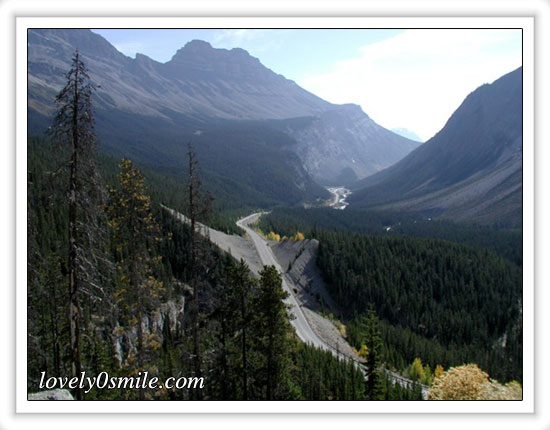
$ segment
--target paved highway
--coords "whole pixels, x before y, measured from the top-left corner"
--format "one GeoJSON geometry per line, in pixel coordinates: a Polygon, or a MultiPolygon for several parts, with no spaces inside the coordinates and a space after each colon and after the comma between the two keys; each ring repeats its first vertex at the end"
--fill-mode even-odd
{"type": "MultiPolygon", "coordinates": [[[[336,356],[337,352],[331,346],[327,344],[318,336],[314,332],[306,319],[304,314],[285,278],[282,270],[277,262],[271,249],[264,238],[254,231],[249,225],[255,222],[261,215],[261,213],[255,213],[237,221],[237,225],[246,231],[253,242],[257,250],[263,265],[273,265],[278,270],[282,277],[282,286],[289,294],[286,303],[290,306],[290,310],[295,318],[291,322],[295,329],[298,336],[302,341],[331,352],[336,356]]],[[[384,368],[383,372],[391,378],[393,382],[405,387],[412,388],[413,385],[412,381],[384,368]]],[[[353,361],[365,375],[365,369],[357,360],[353,361]]],[[[426,397],[428,386],[421,386],[423,396],[426,397]]]]}
{"type": "Polygon", "coordinates": [[[315,334],[307,321],[303,312],[296,299],[292,290],[285,279],[282,269],[277,262],[271,249],[265,240],[248,225],[257,220],[261,213],[255,213],[237,221],[237,225],[246,231],[255,245],[263,265],[271,265],[275,267],[281,275],[283,288],[288,292],[289,296],[285,301],[290,307],[290,311],[294,317],[291,322],[295,329],[298,337],[304,342],[326,350],[332,350],[322,339],[315,334]]]}
{"type": "MultiPolygon", "coordinates": [[[[322,340],[313,330],[306,319],[304,314],[284,276],[283,271],[277,262],[271,249],[265,240],[249,226],[258,219],[261,213],[255,213],[237,221],[237,225],[247,232],[257,250],[262,264],[265,265],[273,265],[279,272],[282,276],[282,286],[290,295],[285,301],[290,307],[290,311],[295,318],[290,321],[296,331],[298,337],[304,342],[331,352],[337,358],[342,359],[344,355],[338,354],[336,350],[322,340]]],[[[406,387],[412,387],[412,381],[386,369],[382,369],[394,382],[406,387]]],[[[188,223],[184,216],[171,209],[164,207],[168,211],[183,222],[188,223]]],[[[365,374],[365,370],[362,364],[355,359],[352,359],[357,367],[365,374]]],[[[428,387],[422,385],[422,391],[425,398],[428,387]]]]}

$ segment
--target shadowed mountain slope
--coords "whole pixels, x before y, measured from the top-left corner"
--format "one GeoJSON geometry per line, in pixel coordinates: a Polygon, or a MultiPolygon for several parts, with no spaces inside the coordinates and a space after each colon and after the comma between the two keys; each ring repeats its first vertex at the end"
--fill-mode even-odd
{"type": "Polygon", "coordinates": [[[354,187],[355,191],[349,198],[349,203],[358,208],[379,207],[420,211],[435,215],[441,215],[459,220],[472,219],[484,222],[498,221],[517,225],[521,224],[522,208],[522,67],[489,84],[485,84],[470,94],[450,118],[442,130],[399,162],[379,173],[356,183],[354,187]]]}

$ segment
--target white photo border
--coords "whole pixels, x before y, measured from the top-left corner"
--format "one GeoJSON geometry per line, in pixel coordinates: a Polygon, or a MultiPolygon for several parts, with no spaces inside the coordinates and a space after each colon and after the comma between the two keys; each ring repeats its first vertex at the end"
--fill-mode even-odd
{"type": "MultiPolygon", "coordinates": [[[[420,18],[408,17],[386,18],[337,18],[333,17],[307,18],[292,16],[281,18],[213,17],[191,18],[153,18],[145,17],[123,18],[107,16],[102,18],[82,17],[23,17],[26,13],[16,14],[15,35],[16,81],[16,142],[17,184],[16,240],[16,277],[17,281],[16,344],[17,355],[16,378],[16,409],[17,413],[34,412],[42,413],[81,412],[142,412],[157,413],[172,412],[233,413],[252,412],[329,413],[340,412],[347,413],[370,412],[393,413],[502,413],[533,412],[535,408],[535,403],[534,366],[534,296],[534,189],[535,87],[535,28],[539,42],[541,30],[534,25],[533,12],[520,14],[525,17],[440,17],[420,18]],[[108,402],[27,402],[26,397],[26,222],[20,221],[26,219],[26,80],[26,28],[141,28],[161,27],[184,28],[259,28],[263,26],[281,28],[346,28],[425,28],[430,27],[523,28],[524,54],[524,112],[524,165],[524,311],[524,400],[520,402],[327,402],[211,402],[207,403],[189,402],[108,402]]],[[[537,311],[541,311],[538,300],[541,294],[540,286],[537,290],[537,311]]],[[[60,2],[50,2],[56,4],[59,15],[63,15],[60,2]]],[[[3,82],[10,73],[3,72],[3,82]]],[[[250,2],[234,2],[242,5],[250,2]]],[[[122,1],[113,1],[120,5],[122,1]]]]}

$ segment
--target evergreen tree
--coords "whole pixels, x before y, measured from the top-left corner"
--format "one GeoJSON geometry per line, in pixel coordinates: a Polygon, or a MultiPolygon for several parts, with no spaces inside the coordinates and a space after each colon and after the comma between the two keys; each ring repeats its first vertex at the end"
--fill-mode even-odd
{"type": "Polygon", "coordinates": [[[290,374],[290,349],[292,342],[292,330],[289,322],[288,307],[283,301],[288,297],[288,293],[283,290],[281,277],[274,266],[265,266],[260,273],[259,291],[254,303],[255,319],[254,330],[255,344],[259,357],[258,377],[256,382],[265,387],[265,394],[261,395],[267,400],[281,399],[286,397],[290,390],[289,380],[290,374]]]}
{"type": "MultiPolygon", "coordinates": [[[[69,345],[71,360],[71,372],[73,376],[80,375],[82,366],[80,349],[81,327],[81,297],[84,293],[89,298],[101,298],[102,294],[99,269],[102,265],[101,247],[96,244],[101,239],[100,228],[102,190],[94,161],[96,145],[91,97],[94,89],[87,71],[77,50],[72,59],[71,67],[66,76],[66,84],[56,97],[57,111],[50,132],[60,149],[60,155],[68,154],[69,160],[61,166],[60,171],[68,171],[68,247],[69,345]]],[[[80,400],[83,396],[80,388],[75,388],[76,398],[80,400]]]]}
{"type": "MultiPolygon", "coordinates": [[[[202,361],[200,333],[201,320],[199,296],[199,291],[200,269],[206,267],[204,242],[201,236],[208,236],[203,223],[206,222],[211,213],[211,207],[212,199],[209,193],[203,194],[202,189],[198,161],[193,146],[189,142],[188,149],[188,214],[190,222],[191,232],[190,255],[191,259],[190,263],[191,281],[191,285],[193,292],[192,312],[193,326],[194,373],[197,378],[202,377],[202,361]]],[[[203,393],[199,390],[195,393],[200,400],[203,393]]]]}
{"type": "MultiPolygon", "coordinates": [[[[151,333],[146,339],[143,328],[144,318],[150,315],[158,306],[163,289],[163,285],[153,275],[153,268],[160,263],[160,257],[154,256],[154,248],[155,242],[160,240],[160,229],[153,216],[151,209],[151,201],[146,191],[142,174],[128,159],[123,159],[119,165],[119,172],[120,189],[110,189],[110,203],[108,210],[110,217],[109,223],[113,230],[113,244],[117,262],[118,282],[118,288],[115,295],[120,313],[119,318],[130,330],[137,325],[136,365],[131,364],[135,357],[129,357],[130,367],[134,369],[135,373],[145,370],[146,360],[146,354],[152,349],[157,349],[160,345],[151,333]]],[[[139,395],[143,396],[143,390],[139,390],[139,395]]]]}
{"type": "Polygon", "coordinates": [[[369,400],[381,400],[383,392],[383,375],[380,368],[382,361],[382,343],[378,318],[372,306],[363,320],[364,328],[364,342],[367,346],[368,352],[365,365],[367,373],[366,378],[366,395],[369,400]]]}
{"type": "Polygon", "coordinates": [[[235,344],[235,335],[237,330],[238,320],[238,305],[231,280],[231,270],[234,263],[228,260],[216,288],[216,308],[209,318],[216,322],[215,338],[218,342],[215,346],[216,352],[212,371],[213,375],[210,379],[212,385],[211,390],[216,398],[223,400],[232,400],[237,399],[236,386],[236,376],[237,370],[233,359],[238,350],[235,344]]]}
{"type": "Polygon", "coordinates": [[[250,322],[251,314],[250,304],[252,299],[253,282],[249,275],[250,270],[242,258],[239,263],[231,266],[229,275],[230,287],[235,297],[238,315],[237,320],[238,336],[240,343],[241,366],[240,366],[242,389],[242,400],[248,400],[249,359],[248,357],[249,341],[247,335],[250,322]]]}

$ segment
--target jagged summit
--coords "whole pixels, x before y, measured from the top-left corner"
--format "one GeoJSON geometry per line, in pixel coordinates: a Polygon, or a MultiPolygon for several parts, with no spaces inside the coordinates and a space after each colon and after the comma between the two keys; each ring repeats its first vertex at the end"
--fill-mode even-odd
{"type": "Polygon", "coordinates": [[[286,79],[262,65],[260,61],[241,48],[227,49],[214,48],[210,43],[200,40],[192,40],[177,51],[170,61],[164,65],[171,77],[177,77],[181,79],[198,80],[207,80],[246,81],[252,81],[256,84],[272,85],[277,82],[284,83],[286,79]]]}
{"type": "Polygon", "coordinates": [[[206,49],[214,49],[212,46],[209,42],[198,39],[194,39],[188,42],[187,42],[183,49],[191,50],[191,49],[195,50],[206,49]]]}
{"type": "Polygon", "coordinates": [[[194,39],[194,40],[187,42],[183,47],[179,48],[176,52],[172,57],[170,61],[179,61],[183,59],[187,56],[191,54],[195,54],[200,53],[204,54],[207,51],[214,49],[210,43],[202,40],[194,39]]]}

